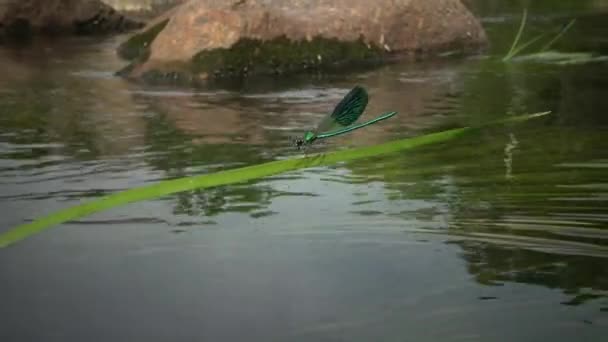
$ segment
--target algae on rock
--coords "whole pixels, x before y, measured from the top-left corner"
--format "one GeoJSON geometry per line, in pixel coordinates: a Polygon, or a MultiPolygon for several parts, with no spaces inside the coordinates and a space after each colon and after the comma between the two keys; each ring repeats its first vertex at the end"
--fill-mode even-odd
{"type": "Polygon", "coordinates": [[[191,71],[198,74],[205,74],[209,77],[218,78],[273,74],[294,73],[310,70],[316,71],[375,64],[380,63],[388,53],[377,47],[365,43],[362,38],[353,42],[348,42],[320,37],[316,37],[310,40],[293,41],[284,36],[265,41],[247,38],[242,39],[229,48],[222,48],[201,51],[194,56],[191,61],[191,71]]]}

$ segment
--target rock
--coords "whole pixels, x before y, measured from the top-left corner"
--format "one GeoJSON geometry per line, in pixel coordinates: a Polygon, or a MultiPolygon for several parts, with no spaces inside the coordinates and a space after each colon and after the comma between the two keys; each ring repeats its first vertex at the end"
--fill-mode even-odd
{"type": "Polygon", "coordinates": [[[98,0],[0,0],[0,37],[8,37],[27,38],[30,34],[43,33],[94,34],[101,33],[120,32],[133,29],[142,28],[142,24],[126,18],[118,13],[111,7],[98,0]]]}
{"type": "Polygon", "coordinates": [[[334,0],[193,0],[180,5],[148,25],[119,48],[120,55],[131,60],[132,64],[118,73],[135,79],[162,80],[163,78],[196,81],[246,75],[291,73],[306,70],[321,70],[358,65],[372,65],[424,54],[452,50],[465,51],[483,46],[486,42],[485,32],[478,21],[459,0],[334,0]]]}
{"type": "Polygon", "coordinates": [[[105,3],[108,4],[121,13],[129,17],[143,22],[147,22],[152,19],[160,15],[173,7],[186,1],[187,0],[101,0],[105,3]]]}

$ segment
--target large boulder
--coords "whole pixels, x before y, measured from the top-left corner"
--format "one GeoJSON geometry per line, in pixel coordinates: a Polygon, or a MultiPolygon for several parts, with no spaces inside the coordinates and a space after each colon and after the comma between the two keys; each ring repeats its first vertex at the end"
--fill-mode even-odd
{"type": "Polygon", "coordinates": [[[479,22],[459,0],[214,0],[193,0],[185,3],[153,21],[119,47],[119,54],[133,62],[119,74],[138,79],[150,79],[175,78],[193,81],[229,76],[293,72],[389,61],[422,54],[450,50],[464,51],[484,45],[486,36],[479,22]]]}
{"type": "Polygon", "coordinates": [[[27,37],[32,34],[41,33],[65,33],[90,34],[116,32],[121,32],[127,30],[141,28],[142,24],[126,18],[108,5],[98,0],[0,0],[0,37],[27,37]]]}

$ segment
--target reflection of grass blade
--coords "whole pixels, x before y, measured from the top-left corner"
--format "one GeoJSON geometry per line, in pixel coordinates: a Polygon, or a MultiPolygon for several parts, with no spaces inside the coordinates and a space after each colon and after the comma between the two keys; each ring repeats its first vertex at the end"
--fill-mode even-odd
{"type": "Polygon", "coordinates": [[[515,49],[519,42],[523,33],[527,19],[527,8],[524,8],[522,18],[518,32],[510,49],[506,56],[503,59],[503,61],[509,60],[514,54],[515,49]]]}
{"type": "Polygon", "coordinates": [[[576,21],[576,19],[572,19],[558,34],[555,38],[543,46],[543,48],[541,48],[540,52],[543,52],[547,50],[573,26],[576,21]]]}
{"type": "MultiPolygon", "coordinates": [[[[96,200],[59,211],[31,222],[16,227],[0,235],[0,247],[5,247],[49,228],[55,225],[129,203],[160,197],[197,188],[207,188],[248,181],[299,169],[333,164],[341,162],[383,155],[416,148],[426,145],[448,141],[469,132],[482,128],[482,126],[458,128],[417,137],[404,139],[367,147],[345,150],[324,154],[277,161],[203,175],[163,181],[153,185],[136,188],[113,194],[96,200]]],[[[513,117],[489,123],[484,126],[502,123],[523,121],[550,113],[548,112],[513,117]]]]}

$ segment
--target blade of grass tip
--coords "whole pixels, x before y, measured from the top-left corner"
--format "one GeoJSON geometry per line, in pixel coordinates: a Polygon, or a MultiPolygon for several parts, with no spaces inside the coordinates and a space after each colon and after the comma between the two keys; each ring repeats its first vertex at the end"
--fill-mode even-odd
{"type": "Polygon", "coordinates": [[[512,53],[515,49],[520,39],[526,24],[527,18],[527,8],[524,8],[522,18],[518,32],[509,51],[505,57],[504,56],[503,61],[505,61],[511,58],[512,57],[512,53]]]}
{"type": "Polygon", "coordinates": [[[556,37],[542,47],[540,51],[541,52],[547,51],[555,42],[559,39],[573,26],[576,21],[576,18],[573,18],[556,36],[556,37]]]}

